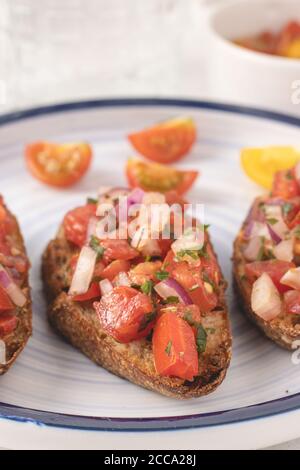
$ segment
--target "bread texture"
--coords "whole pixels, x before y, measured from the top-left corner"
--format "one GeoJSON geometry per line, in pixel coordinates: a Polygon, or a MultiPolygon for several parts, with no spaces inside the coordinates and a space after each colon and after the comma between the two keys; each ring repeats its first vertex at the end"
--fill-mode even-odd
{"type": "Polygon", "coordinates": [[[101,328],[97,315],[90,302],[73,302],[67,294],[70,283],[70,276],[68,272],[68,263],[74,249],[64,236],[62,227],[56,238],[49,243],[43,255],[42,274],[45,291],[49,303],[48,314],[49,320],[55,329],[74,346],[79,349],[92,360],[109,371],[147,389],[155,391],[167,396],[182,399],[202,396],[212,392],[220,385],[226,374],[231,358],[231,335],[225,299],[226,284],[223,279],[220,291],[219,305],[215,310],[202,315],[203,326],[208,331],[206,351],[201,354],[199,362],[199,376],[191,383],[178,378],[160,376],[155,369],[151,341],[144,339],[124,344],[117,342],[101,328]]]}

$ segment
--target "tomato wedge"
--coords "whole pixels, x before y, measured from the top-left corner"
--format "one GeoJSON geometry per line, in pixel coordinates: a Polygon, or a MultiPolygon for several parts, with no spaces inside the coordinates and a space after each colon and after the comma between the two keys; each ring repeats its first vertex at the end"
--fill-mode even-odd
{"type": "Polygon", "coordinates": [[[84,206],[78,207],[70,211],[65,215],[63,223],[66,238],[69,241],[80,247],[82,247],[86,241],[87,233],[87,229],[90,218],[96,214],[96,204],[87,204],[84,206]]]}
{"type": "Polygon", "coordinates": [[[159,124],[153,127],[145,129],[139,132],[133,133],[127,137],[136,150],[145,157],[159,163],[170,163],[178,160],[188,153],[196,139],[196,127],[192,118],[177,118],[159,124]]]}
{"type": "Polygon", "coordinates": [[[250,282],[253,283],[264,273],[267,273],[271,278],[280,293],[283,293],[291,289],[291,288],[280,283],[280,281],[283,276],[288,270],[296,267],[294,263],[277,260],[268,260],[266,261],[260,261],[249,263],[245,265],[245,273],[250,282]]]}
{"type": "Polygon", "coordinates": [[[113,281],[116,276],[121,272],[128,272],[130,268],[130,264],[129,261],[120,259],[112,261],[107,267],[105,267],[101,274],[101,277],[108,280],[113,281]]]}
{"type": "Polygon", "coordinates": [[[101,294],[100,287],[98,282],[92,282],[87,292],[83,294],[73,296],[71,300],[81,302],[90,300],[101,296],[101,294]]]}
{"type": "Polygon", "coordinates": [[[106,239],[101,241],[101,246],[105,249],[103,259],[107,264],[113,260],[121,260],[126,261],[131,260],[139,256],[139,252],[135,249],[130,246],[127,240],[111,239],[106,239]]]}
{"type": "Polygon", "coordinates": [[[150,297],[130,287],[121,286],[123,287],[116,287],[109,293],[103,296],[99,302],[94,302],[94,307],[98,315],[102,328],[110,335],[119,342],[124,343],[139,339],[148,335],[152,328],[155,320],[155,315],[153,311],[153,306],[150,297]]]}
{"type": "Polygon", "coordinates": [[[193,330],[189,324],[177,315],[172,313],[164,313],[157,321],[154,330],[152,341],[155,365],[157,373],[164,376],[173,376],[191,381],[199,374],[198,356],[194,334],[193,330]]]}
{"type": "Polygon", "coordinates": [[[295,290],[290,290],[284,294],[284,311],[290,314],[295,314],[299,315],[300,313],[300,292],[295,290]]]}
{"type": "Polygon", "coordinates": [[[18,318],[16,316],[9,313],[3,313],[1,314],[0,315],[0,338],[5,336],[9,334],[14,331],[16,327],[18,322],[18,318]]]}
{"type": "Polygon", "coordinates": [[[294,170],[284,170],[276,173],[274,177],[272,191],[272,197],[279,197],[285,199],[290,199],[299,196],[300,192],[298,184],[294,174],[294,170]]]}
{"type": "Polygon", "coordinates": [[[10,298],[3,288],[0,285],[0,312],[6,311],[8,310],[12,310],[15,308],[10,298]]]}
{"type": "Polygon", "coordinates": [[[51,186],[60,187],[67,187],[72,185],[82,178],[88,169],[90,165],[92,157],[92,151],[90,145],[86,143],[78,143],[58,144],[47,142],[36,142],[26,146],[25,151],[25,156],[27,167],[32,175],[39,180],[51,186]]]}
{"type": "MultiPolygon", "coordinates": [[[[177,194],[182,195],[190,189],[198,175],[198,171],[183,171],[159,164],[146,163],[136,159],[131,159],[127,161],[126,172],[127,177],[130,187],[139,187],[146,191],[157,191],[166,193],[174,190],[177,194]]],[[[170,200],[173,196],[169,196],[170,200]]]]}

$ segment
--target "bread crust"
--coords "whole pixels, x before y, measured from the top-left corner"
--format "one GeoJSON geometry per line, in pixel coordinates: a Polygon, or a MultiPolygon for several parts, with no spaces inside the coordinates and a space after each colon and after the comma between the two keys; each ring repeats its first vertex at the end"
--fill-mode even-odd
{"type": "Polygon", "coordinates": [[[145,339],[125,344],[119,343],[101,329],[96,313],[91,302],[78,303],[71,300],[67,294],[70,278],[68,272],[68,259],[73,253],[72,247],[64,237],[62,228],[60,229],[57,237],[49,243],[43,255],[42,274],[46,296],[49,302],[48,317],[51,324],[56,330],[74,346],[79,349],[92,360],[109,371],[147,389],[155,391],[170,397],[184,399],[206,395],[214,391],[222,382],[226,374],[231,358],[231,335],[225,299],[226,284],[223,279],[218,310],[204,314],[202,319],[204,328],[212,332],[208,335],[206,351],[202,354],[199,362],[200,374],[193,382],[188,382],[178,378],[164,377],[157,374],[155,368],[151,342],[145,339]]]}
{"type": "MultiPolygon", "coordinates": [[[[17,358],[24,348],[28,340],[32,333],[32,307],[28,273],[27,271],[21,286],[23,292],[27,299],[26,304],[21,308],[16,307],[16,312],[18,319],[18,323],[16,329],[10,334],[1,339],[4,340],[6,347],[6,353],[7,359],[5,364],[0,364],[0,375],[6,373],[16,360],[17,358]]],[[[21,252],[27,256],[23,238],[21,232],[17,219],[6,207],[7,211],[14,220],[16,225],[16,230],[13,235],[14,247],[21,251],[21,252]]]]}
{"type": "MultiPolygon", "coordinates": [[[[251,293],[252,289],[251,285],[244,276],[245,272],[244,268],[246,263],[243,253],[242,232],[246,224],[246,219],[243,224],[240,232],[234,241],[233,254],[233,269],[234,285],[238,300],[242,310],[247,316],[266,336],[284,349],[293,350],[293,343],[298,340],[300,340],[300,315],[288,315],[284,313],[270,321],[266,322],[253,311],[251,307],[251,293]]],[[[257,198],[252,205],[261,203],[259,202],[264,202],[264,198],[257,198]]]]}

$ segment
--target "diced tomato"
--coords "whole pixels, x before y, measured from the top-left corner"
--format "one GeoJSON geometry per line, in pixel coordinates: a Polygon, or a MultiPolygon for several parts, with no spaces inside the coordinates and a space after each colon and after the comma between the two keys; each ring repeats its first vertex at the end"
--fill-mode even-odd
{"type": "Polygon", "coordinates": [[[277,54],[284,56],[289,56],[288,52],[291,45],[295,40],[300,39],[300,23],[296,21],[290,21],[283,29],[280,34],[277,46],[277,54]]]}
{"type": "Polygon", "coordinates": [[[145,262],[137,264],[136,266],[131,269],[129,273],[129,277],[133,285],[134,284],[141,285],[145,283],[147,280],[158,281],[158,280],[155,276],[156,273],[161,269],[162,263],[161,261],[155,261],[153,262],[145,262]]]}
{"type": "Polygon", "coordinates": [[[102,328],[115,339],[123,344],[147,336],[153,327],[155,319],[155,315],[153,312],[153,306],[150,297],[130,287],[121,286],[123,287],[116,287],[109,293],[103,296],[100,301],[94,303],[94,307],[99,317],[102,328]]]}
{"type": "Polygon", "coordinates": [[[199,373],[198,356],[194,334],[190,325],[180,317],[171,313],[164,313],[157,321],[154,330],[152,341],[155,366],[158,374],[165,376],[174,376],[186,380],[192,381],[199,373]]]}
{"type": "Polygon", "coordinates": [[[101,274],[102,277],[111,281],[113,281],[116,276],[121,272],[128,272],[130,268],[130,263],[126,260],[113,260],[109,265],[104,268],[101,274]]]}
{"type": "Polygon", "coordinates": [[[129,135],[128,138],[135,149],[145,157],[159,163],[169,163],[174,162],[180,159],[190,150],[196,139],[196,127],[192,118],[177,118],[159,124],[155,126],[129,135]]]}
{"type": "Polygon", "coordinates": [[[280,283],[280,280],[286,272],[290,269],[295,268],[295,264],[291,262],[282,261],[278,260],[268,260],[266,261],[258,261],[246,264],[245,267],[245,273],[250,283],[254,283],[263,273],[267,273],[271,278],[280,293],[283,293],[291,289],[291,288],[280,283]]]}
{"type": "Polygon", "coordinates": [[[111,239],[106,239],[101,241],[101,246],[105,249],[103,259],[105,263],[109,263],[113,260],[131,260],[139,256],[139,252],[135,249],[130,246],[127,240],[111,239]]]}
{"type": "Polygon", "coordinates": [[[272,193],[272,197],[279,197],[285,199],[290,199],[299,196],[300,190],[299,192],[299,187],[296,179],[293,170],[284,170],[276,173],[273,182],[272,193]]]}
{"type": "Polygon", "coordinates": [[[157,164],[146,163],[140,160],[132,159],[127,161],[126,173],[129,185],[132,187],[139,187],[147,191],[157,191],[165,193],[172,191],[176,191],[177,194],[182,195],[190,189],[198,175],[198,171],[184,171],[175,169],[168,166],[157,164]]]}
{"type": "Polygon", "coordinates": [[[299,315],[300,313],[300,291],[292,290],[290,290],[284,294],[284,311],[290,314],[295,314],[299,315]]]}
{"type": "Polygon", "coordinates": [[[84,206],[78,207],[70,211],[65,215],[63,223],[66,238],[69,241],[80,247],[82,247],[86,241],[87,233],[87,229],[90,218],[96,215],[96,204],[87,204],[84,206]]]}
{"type": "Polygon", "coordinates": [[[0,285],[0,312],[3,311],[11,310],[15,308],[10,298],[3,288],[0,285]]]}
{"type": "Polygon", "coordinates": [[[65,187],[70,186],[77,182],[86,172],[90,165],[92,157],[92,151],[90,145],[86,143],[62,144],[56,144],[48,142],[36,142],[26,146],[25,155],[27,166],[32,175],[39,180],[51,186],[60,187],[65,187]]]}
{"type": "Polygon", "coordinates": [[[168,191],[165,193],[166,203],[170,205],[171,207],[173,204],[177,204],[183,208],[186,203],[187,205],[187,201],[183,198],[183,196],[179,194],[176,190],[170,190],[172,191],[168,191]]]}
{"type": "Polygon", "coordinates": [[[90,300],[95,298],[100,297],[101,293],[99,283],[97,282],[92,282],[87,292],[83,294],[76,295],[72,297],[72,300],[75,301],[81,302],[90,300]]]}
{"type": "Polygon", "coordinates": [[[14,315],[9,313],[1,313],[0,316],[0,338],[5,336],[11,333],[15,330],[16,327],[18,322],[18,318],[14,315]]]}
{"type": "Polygon", "coordinates": [[[159,315],[163,315],[165,313],[172,313],[178,316],[188,322],[192,328],[196,338],[197,332],[197,325],[201,324],[201,313],[199,308],[197,305],[171,304],[166,306],[161,306],[159,311],[159,315]]]}

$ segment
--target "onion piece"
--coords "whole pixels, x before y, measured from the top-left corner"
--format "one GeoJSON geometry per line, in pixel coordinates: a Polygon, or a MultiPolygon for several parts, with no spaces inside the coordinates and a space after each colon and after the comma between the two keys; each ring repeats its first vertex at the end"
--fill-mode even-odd
{"type": "Polygon", "coordinates": [[[276,287],[270,277],[267,273],[263,273],[255,282],[253,285],[251,297],[251,305],[252,309],[259,317],[268,322],[277,317],[281,312],[282,303],[281,300],[280,295],[276,287]]]}
{"type": "Polygon", "coordinates": [[[69,292],[70,295],[77,295],[86,293],[89,288],[91,280],[93,275],[97,257],[97,253],[89,246],[83,246],[80,252],[79,256],[73,276],[69,292]]]}
{"type": "Polygon", "coordinates": [[[116,277],[114,280],[114,284],[117,286],[126,286],[130,287],[131,285],[130,279],[129,278],[126,272],[120,272],[116,277]]]}
{"type": "Polygon", "coordinates": [[[141,188],[135,188],[129,193],[127,199],[127,203],[128,207],[129,207],[134,204],[140,204],[144,201],[143,200],[145,193],[141,188]]]}
{"type": "Polygon", "coordinates": [[[296,268],[293,268],[287,271],[284,275],[280,280],[280,283],[284,285],[288,286],[294,289],[300,289],[300,267],[296,268]]]}
{"type": "Polygon", "coordinates": [[[256,237],[251,238],[247,246],[244,250],[243,253],[245,257],[248,261],[253,261],[257,260],[260,250],[263,245],[262,241],[262,237],[258,236],[254,236],[256,237]]]}
{"type": "Polygon", "coordinates": [[[103,296],[107,294],[113,290],[113,286],[111,282],[107,279],[104,279],[99,282],[99,286],[101,291],[101,295],[103,296]]]}
{"type": "Polygon", "coordinates": [[[268,229],[272,240],[276,245],[282,241],[282,238],[275,232],[270,224],[268,224],[268,229]]]}
{"type": "Polygon", "coordinates": [[[278,245],[273,248],[273,253],[278,260],[290,262],[293,260],[294,256],[294,240],[295,239],[291,238],[290,239],[281,241],[278,245]]]}
{"type": "Polygon", "coordinates": [[[194,230],[190,230],[186,232],[171,245],[171,248],[175,255],[180,252],[183,251],[189,250],[190,251],[196,251],[200,250],[203,246],[204,240],[204,230],[196,231],[194,230]]]}
{"type": "Polygon", "coordinates": [[[268,223],[268,227],[272,237],[275,243],[278,243],[285,238],[289,233],[289,229],[283,219],[282,211],[282,207],[280,205],[276,205],[266,204],[265,207],[266,222],[268,223]],[[273,222],[271,224],[270,222],[273,218],[273,222]]]}
{"type": "Polygon", "coordinates": [[[6,292],[14,304],[19,307],[23,307],[26,303],[27,300],[26,297],[19,286],[14,282],[2,265],[0,265],[0,284],[1,286],[6,292]]]}
{"type": "Polygon", "coordinates": [[[256,237],[263,237],[266,239],[267,239],[271,240],[271,236],[267,224],[259,222],[253,222],[251,233],[250,232],[249,238],[256,237]]]}
{"type": "Polygon", "coordinates": [[[6,363],[6,345],[4,341],[2,340],[0,340],[0,363],[1,365],[5,365],[6,363]]]}
{"type": "Polygon", "coordinates": [[[164,299],[166,299],[169,297],[177,297],[181,303],[186,304],[184,305],[189,305],[193,304],[193,302],[188,294],[180,284],[175,280],[171,278],[168,278],[154,286],[155,291],[159,294],[158,295],[164,299]]]}

